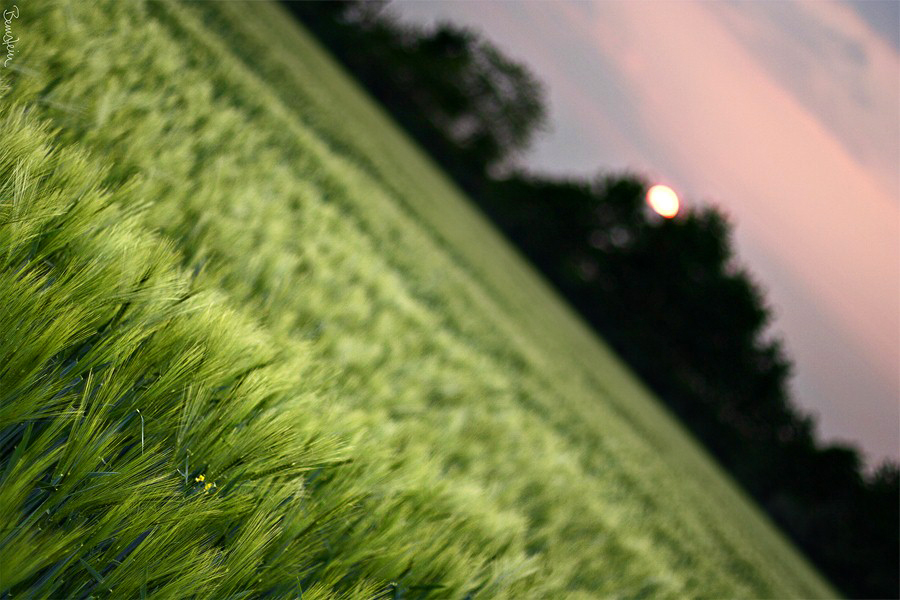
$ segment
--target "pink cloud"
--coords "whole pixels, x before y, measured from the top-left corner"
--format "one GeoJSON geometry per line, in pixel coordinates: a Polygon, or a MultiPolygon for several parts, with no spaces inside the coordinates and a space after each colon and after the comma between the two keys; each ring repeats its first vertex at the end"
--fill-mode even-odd
{"type": "Polygon", "coordinates": [[[889,196],[900,197],[900,177],[897,166],[900,161],[900,55],[869,28],[849,6],[832,2],[795,2],[791,3],[758,3],[748,4],[717,3],[706,6],[776,82],[820,120],[827,123],[829,129],[855,159],[861,163],[889,196]]]}

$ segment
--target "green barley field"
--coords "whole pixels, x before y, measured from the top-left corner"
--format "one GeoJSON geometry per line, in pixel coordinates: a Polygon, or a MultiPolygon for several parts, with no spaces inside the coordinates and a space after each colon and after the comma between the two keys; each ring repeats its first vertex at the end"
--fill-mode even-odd
{"type": "Polygon", "coordinates": [[[278,6],[267,3],[106,2],[18,0],[16,55],[0,73],[0,598],[405,598],[812,598],[836,594],[631,374],[478,214],[446,178],[278,6]]]}

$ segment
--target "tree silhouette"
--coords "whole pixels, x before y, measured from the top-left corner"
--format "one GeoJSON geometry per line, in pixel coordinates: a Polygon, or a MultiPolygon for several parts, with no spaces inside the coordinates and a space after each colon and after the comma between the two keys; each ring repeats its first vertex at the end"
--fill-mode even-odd
{"type": "Polygon", "coordinates": [[[429,29],[400,23],[383,3],[347,1],[335,3],[287,3],[287,8],[315,31],[365,86],[468,192],[477,193],[490,173],[506,166],[527,147],[546,122],[545,95],[541,83],[521,64],[508,58],[489,42],[469,29],[445,23],[429,29]]]}

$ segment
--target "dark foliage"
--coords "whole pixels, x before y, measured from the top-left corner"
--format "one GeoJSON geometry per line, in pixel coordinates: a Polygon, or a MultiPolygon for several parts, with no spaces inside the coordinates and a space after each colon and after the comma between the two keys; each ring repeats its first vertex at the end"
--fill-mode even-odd
{"type": "Polygon", "coordinates": [[[691,212],[674,220],[658,220],[644,208],[645,183],[633,176],[600,178],[596,181],[551,180],[508,171],[508,167],[545,123],[544,94],[537,80],[524,68],[469,31],[444,23],[431,31],[402,24],[385,12],[383,3],[342,2],[303,2],[286,4],[468,193],[680,418],[837,587],[852,597],[898,597],[898,542],[900,494],[897,464],[886,463],[875,474],[865,477],[855,448],[817,443],[811,418],[794,409],[786,387],[792,366],[780,341],[765,336],[770,313],[759,287],[733,260],[730,224],[714,208],[691,212]]]}
{"type": "Polygon", "coordinates": [[[490,173],[500,169],[525,148],[544,124],[546,119],[544,95],[540,82],[523,66],[507,58],[492,45],[469,30],[444,23],[432,31],[400,24],[385,13],[383,2],[335,2],[297,2],[285,4],[337,57],[468,193],[477,194],[490,173]]]}

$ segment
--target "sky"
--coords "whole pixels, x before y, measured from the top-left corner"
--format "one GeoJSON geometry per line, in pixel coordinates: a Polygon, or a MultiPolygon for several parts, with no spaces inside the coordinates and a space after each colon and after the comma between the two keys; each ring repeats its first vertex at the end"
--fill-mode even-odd
{"type": "Polygon", "coordinates": [[[798,408],[814,416],[821,441],[857,445],[871,467],[886,458],[900,459],[900,1],[731,2],[536,0],[518,2],[498,0],[441,1],[397,0],[390,8],[405,21],[427,24],[443,19],[479,30],[510,57],[527,65],[546,86],[551,127],[522,159],[522,164],[540,173],[590,178],[599,173],[631,171],[674,187],[687,207],[717,205],[733,223],[738,259],[764,291],[775,317],[770,332],[784,339],[794,363],[791,394],[798,408]]]}

